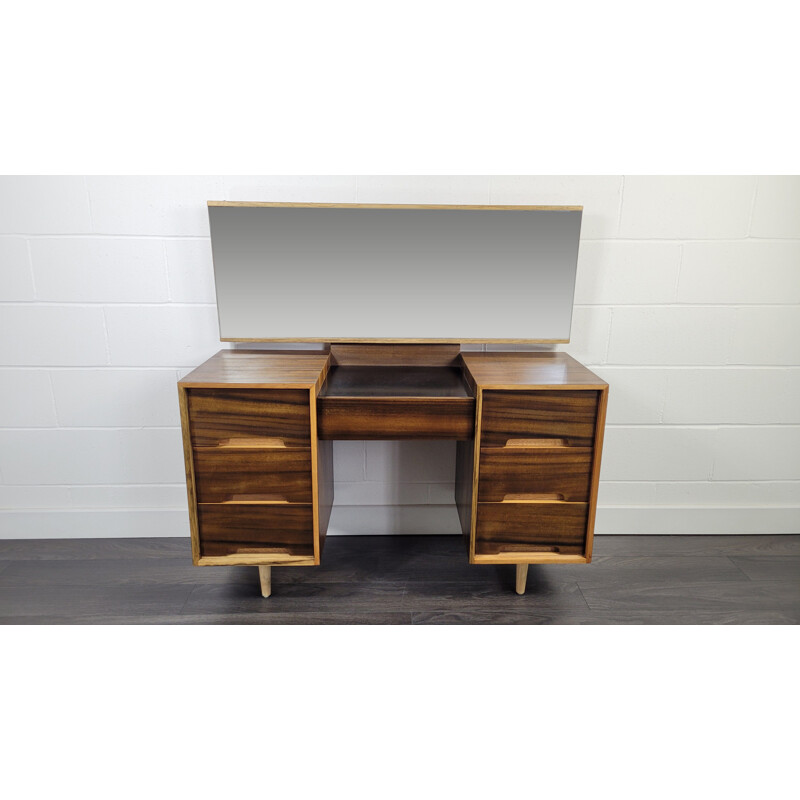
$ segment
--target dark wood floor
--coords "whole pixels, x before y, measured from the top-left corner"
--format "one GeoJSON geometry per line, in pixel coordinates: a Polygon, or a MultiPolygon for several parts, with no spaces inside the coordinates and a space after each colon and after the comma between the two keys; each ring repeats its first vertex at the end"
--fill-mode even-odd
{"type": "Polygon", "coordinates": [[[273,568],[273,597],[262,599],[255,567],[192,567],[188,539],[0,540],[0,623],[11,624],[359,624],[794,624],[800,622],[800,535],[776,536],[601,536],[595,540],[595,557],[591,565],[531,566],[526,596],[514,593],[514,567],[468,566],[460,536],[329,537],[320,568],[273,568]]]}

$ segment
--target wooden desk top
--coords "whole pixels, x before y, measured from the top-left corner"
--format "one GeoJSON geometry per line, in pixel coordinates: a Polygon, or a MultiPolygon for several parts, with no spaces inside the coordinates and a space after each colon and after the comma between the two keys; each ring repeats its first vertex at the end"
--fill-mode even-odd
{"type": "MultiPolygon", "coordinates": [[[[184,387],[207,388],[231,386],[277,388],[322,388],[331,365],[331,355],[326,352],[302,351],[248,351],[222,350],[182,379],[179,384],[184,387]]],[[[527,387],[562,389],[604,389],[608,384],[570,356],[560,352],[461,352],[461,358],[474,384],[484,389],[523,389],[527,387]]]]}
{"type": "Polygon", "coordinates": [[[468,371],[477,385],[484,389],[518,389],[528,387],[560,389],[604,389],[608,384],[566,353],[556,352],[462,352],[461,356],[468,371]]]}
{"type": "Polygon", "coordinates": [[[182,387],[208,388],[237,386],[279,388],[321,388],[327,374],[331,356],[325,352],[293,351],[288,350],[279,352],[221,350],[178,382],[182,387]]]}

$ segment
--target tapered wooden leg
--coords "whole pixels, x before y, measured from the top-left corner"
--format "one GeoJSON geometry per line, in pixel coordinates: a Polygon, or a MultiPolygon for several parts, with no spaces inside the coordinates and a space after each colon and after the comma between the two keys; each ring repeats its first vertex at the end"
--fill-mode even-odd
{"type": "Polygon", "coordinates": [[[271,566],[258,566],[262,597],[266,598],[271,595],[271,566]]]}
{"type": "Polygon", "coordinates": [[[525,592],[528,569],[528,564],[516,564],[516,593],[522,596],[525,592]]]}

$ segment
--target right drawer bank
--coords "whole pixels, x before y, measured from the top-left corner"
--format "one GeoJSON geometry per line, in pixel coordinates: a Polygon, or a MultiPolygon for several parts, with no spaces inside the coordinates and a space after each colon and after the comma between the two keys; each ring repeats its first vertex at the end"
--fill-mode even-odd
{"type": "Polygon", "coordinates": [[[508,557],[509,561],[540,555],[591,557],[587,539],[594,510],[593,473],[600,392],[595,390],[483,390],[479,429],[474,559],[508,557]]]}

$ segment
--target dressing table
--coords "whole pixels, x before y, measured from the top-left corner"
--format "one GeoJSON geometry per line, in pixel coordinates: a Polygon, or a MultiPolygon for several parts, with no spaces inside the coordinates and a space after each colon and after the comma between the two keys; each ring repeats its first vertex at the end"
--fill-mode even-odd
{"type": "Polygon", "coordinates": [[[582,208],[578,206],[439,206],[214,202],[208,203],[221,341],[317,343],[318,350],[222,350],[178,382],[193,556],[195,565],[258,565],[263,596],[270,596],[272,567],[311,567],[321,564],[334,493],[333,440],[447,439],[456,441],[454,496],[470,564],[515,564],[517,593],[524,593],[528,564],[590,563],[608,385],[568,355],[558,352],[478,352],[461,350],[464,343],[556,343],[569,341],[582,208]]]}
{"type": "Polygon", "coordinates": [[[463,352],[458,344],[329,344],[322,352],[223,350],[178,382],[194,564],[199,565],[258,565],[263,596],[271,593],[271,568],[320,565],[333,501],[333,440],[448,439],[456,441],[455,499],[470,564],[515,564],[517,593],[524,593],[528,564],[590,563],[608,385],[567,354],[556,352],[463,352]]]}

